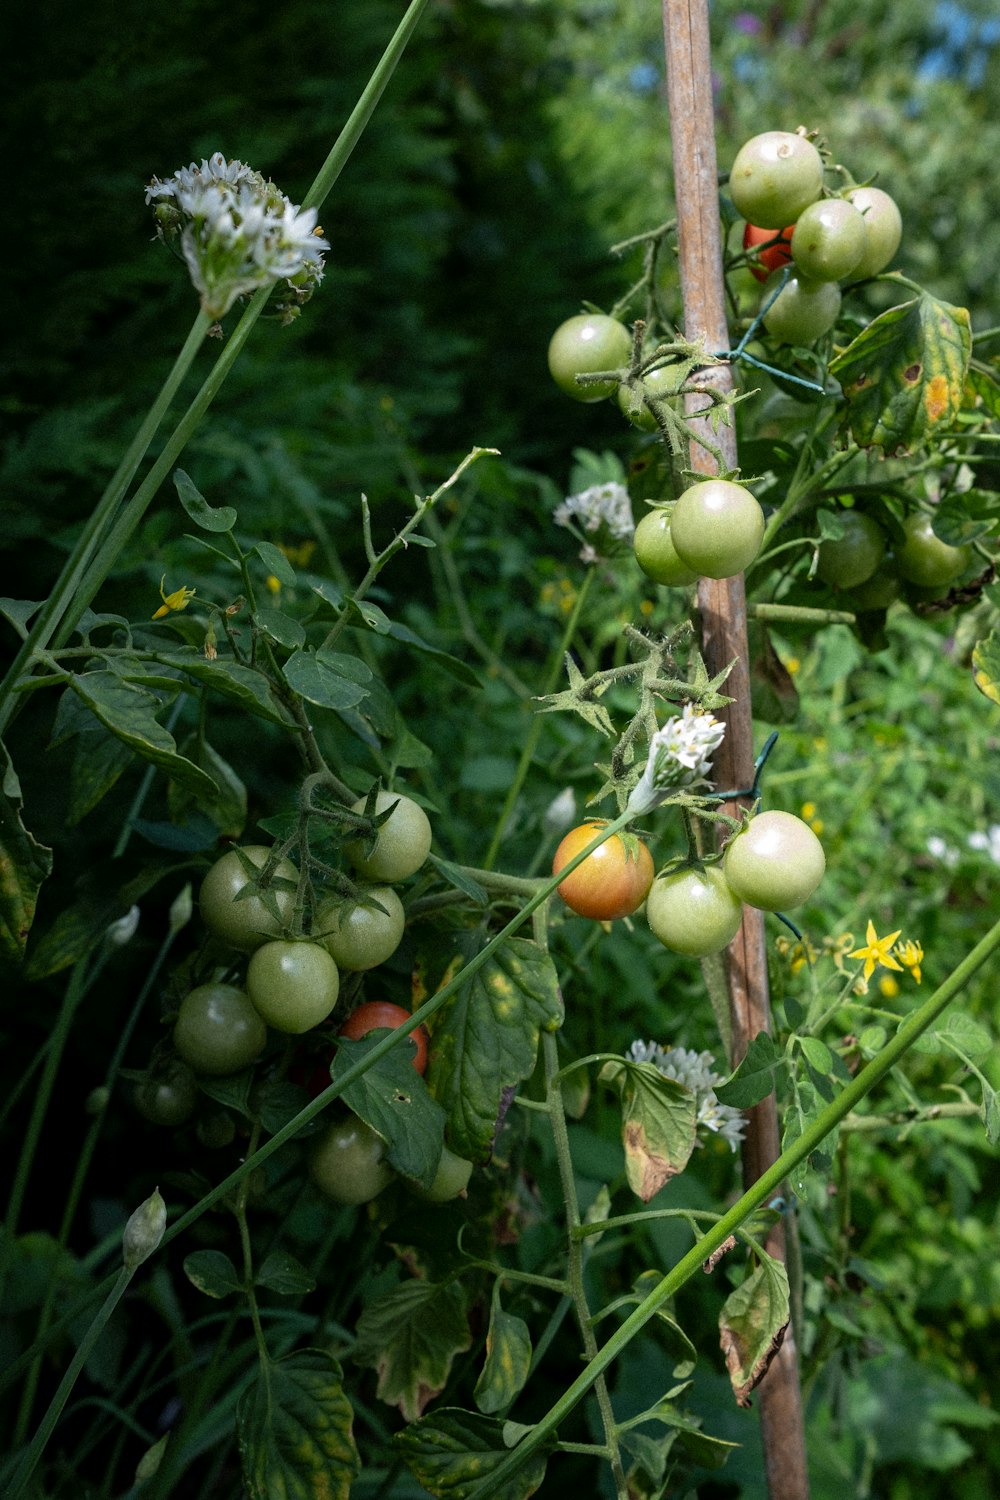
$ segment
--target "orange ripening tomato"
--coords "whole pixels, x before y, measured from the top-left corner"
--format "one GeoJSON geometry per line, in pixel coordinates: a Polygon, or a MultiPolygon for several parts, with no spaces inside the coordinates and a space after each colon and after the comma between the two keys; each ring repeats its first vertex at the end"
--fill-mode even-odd
{"type": "MultiPolygon", "coordinates": [[[[387,1001],[364,1002],[342,1023],[338,1035],[353,1040],[359,1040],[374,1029],[395,1029],[411,1018],[411,1014],[402,1007],[387,1001]]],[[[413,1065],[421,1075],[427,1068],[429,1036],[422,1024],[409,1034],[416,1045],[416,1052],[413,1058],[413,1065]]]]}
{"type": "MultiPolygon", "coordinates": [[[[614,920],[634,913],[645,899],[653,880],[654,866],[649,850],[637,836],[626,832],[613,835],[572,871],[557,888],[562,899],[576,914],[601,921],[614,920]]],[[[557,874],[594,839],[602,826],[598,820],[580,825],[568,832],[557,848],[553,861],[553,874],[557,874]]]]}
{"type": "Polygon", "coordinates": [[[790,243],[794,225],[787,226],[780,231],[761,227],[747,223],[743,234],[743,248],[749,251],[780,236],[776,243],[770,244],[766,249],[757,251],[755,259],[749,263],[749,268],[758,281],[765,282],[770,273],[791,261],[791,247],[790,243]]]}

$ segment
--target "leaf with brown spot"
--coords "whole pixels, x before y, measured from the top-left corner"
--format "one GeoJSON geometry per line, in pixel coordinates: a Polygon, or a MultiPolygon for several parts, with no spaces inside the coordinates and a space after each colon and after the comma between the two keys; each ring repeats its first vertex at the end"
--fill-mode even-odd
{"type": "Polygon", "coordinates": [[[955,421],[964,400],[972,347],[969,311],[937,300],[924,291],[919,296],[876,317],[832,362],[829,370],[841,383],[847,403],[844,424],[861,447],[876,446],[890,453],[907,450],[934,436],[937,429],[955,421]]]}
{"type": "Polygon", "coordinates": [[[973,673],[975,685],[986,697],[996,704],[1000,704],[1000,631],[994,630],[988,637],[977,643],[972,652],[973,673]]]}
{"type": "Polygon", "coordinates": [[[372,1301],[358,1320],[353,1358],[360,1364],[378,1372],[377,1394],[382,1401],[397,1406],[408,1423],[418,1420],[426,1406],[445,1386],[455,1354],[465,1351],[471,1342],[465,1308],[465,1296],[459,1283],[449,1281],[440,1285],[413,1279],[372,1301]]]}
{"type": "Polygon", "coordinates": [[[789,1296],[787,1275],[784,1265],[765,1254],[759,1265],[727,1299],[720,1313],[720,1343],[737,1404],[742,1407],[750,1407],[749,1393],[763,1378],[771,1361],[780,1347],[789,1319],[789,1296]]]}
{"type": "Polygon", "coordinates": [[[342,1370],[335,1358],[323,1350],[307,1349],[277,1360],[265,1359],[255,1380],[241,1397],[237,1409],[237,1432],[247,1495],[254,1500],[346,1500],[361,1466],[352,1433],[353,1411],[342,1387],[342,1370]]]}
{"type": "Polygon", "coordinates": [[[21,820],[22,802],[20,784],[5,747],[0,743],[0,771],[2,775],[0,786],[0,951],[5,961],[21,961],[34,917],[39,889],[52,869],[52,850],[36,841],[21,820]]]}
{"type": "Polygon", "coordinates": [[[652,1064],[618,1060],[604,1064],[599,1077],[618,1092],[622,1108],[622,1138],[625,1151],[627,1178],[631,1189],[647,1203],[672,1177],[684,1169],[694,1148],[696,1132],[696,1100],[693,1092],[674,1080],[664,1077],[652,1064]]]}

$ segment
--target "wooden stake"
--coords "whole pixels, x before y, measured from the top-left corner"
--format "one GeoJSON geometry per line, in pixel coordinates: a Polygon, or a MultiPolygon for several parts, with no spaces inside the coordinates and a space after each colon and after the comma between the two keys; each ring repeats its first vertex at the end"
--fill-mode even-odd
{"type": "MultiPolygon", "coordinates": [[[[730,347],[724,292],[707,0],[662,0],[662,5],[678,227],[678,249],[686,338],[703,338],[710,353],[730,347]]],[[[724,690],[736,701],[719,715],[726,723],[726,736],[714,760],[714,780],[723,787],[748,787],[752,781],[754,760],[744,580],[741,575],[724,581],[702,579],[698,590],[703,652],[710,674],[736,661],[724,690]]],[[[772,1500],[808,1500],[809,1493],[797,1352],[791,1325],[782,1346],[757,1391],[768,1487],[772,1500]]],[[[771,1028],[763,914],[745,906],[743,926],[727,953],[733,1040],[733,1062],[740,1060],[753,1036],[771,1028]]],[[[773,1095],[750,1112],[743,1154],[744,1184],[752,1184],[781,1152],[775,1099],[773,1095]]],[[[706,425],[706,432],[731,470],[737,467],[736,438],[730,426],[713,435],[706,425]]],[[[716,463],[707,449],[692,441],[689,467],[708,476],[716,472],[716,463]]],[[[699,380],[726,391],[732,387],[731,367],[726,363],[699,374],[699,380]]],[[[780,1223],[767,1242],[769,1252],[784,1260],[784,1231],[780,1223]]],[[[688,409],[698,411],[700,398],[694,396],[688,409]]],[[[738,803],[724,809],[738,815],[738,803]]]]}

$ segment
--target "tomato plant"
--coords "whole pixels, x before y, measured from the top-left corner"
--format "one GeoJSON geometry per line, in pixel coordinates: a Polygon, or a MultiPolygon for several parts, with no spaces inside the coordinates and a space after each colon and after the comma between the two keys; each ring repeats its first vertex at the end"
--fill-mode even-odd
{"type": "MultiPolygon", "coordinates": [[[[652,881],[654,870],[652,858],[645,844],[632,834],[613,834],[558,885],[559,895],[576,914],[601,921],[611,921],[631,914],[643,903],[652,881]]],[[[564,836],[557,848],[553,859],[552,873],[556,874],[591,842],[602,826],[599,820],[577,826],[564,836]]]]}
{"type": "Polygon", "coordinates": [[[786,911],[800,906],[814,894],[825,872],[825,855],[818,837],[802,819],[783,811],[768,811],[756,815],[726,846],[723,863],[725,878],[734,892],[750,905],[766,911],[786,911]]]}
{"type": "Polygon", "coordinates": [[[795,224],[792,239],[792,258],[801,276],[807,280],[824,282],[837,281],[850,275],[860,263],[866,248],[866,233],[864,219],[858,207],[842,197],[817,200],[805,208],[795,224]]]}
{"type": "MultiPolygon", "coordinates": [[[[357,839],[348,843],[345,849],[358,873],[367,880],[379,883],[390,883],[406,879],[423,865],[430,850],[432,839],[432,829],[426,813],[414,800],[401,794],[382,789],[377,794],[373,811],[377,815],[393,807],[389,817],[377,829],[373,846],[357,839]]],[[[365,814],[367,798],[359,798],[352,806],[352,812],[365,814]]]]}
{"type": "Polygon", "coordinates": [[[361,889],[361,899],[357,901],[329,898],[318,905],[313,916],[313,935],[329,952],[341,970],[364,971],[382,964],[397,950],[405,928],[405,913],[401,899],[390,885],[372,885],[361,889]]]}
{"type": "Polygon", "coordinates": [[[651,931],[664,946],[675,952],[694,957],[705,957],[721,951],[731,942],[740,926],[742,915],[742,903],[728,884],[719,865],[700,866],[689,864],[659,875],[654,881],[647,900],[646,915],[651,931]]]}
{"type": "Polygon", "coordinates": [[[358,1205],[370,1202],[389,1186],[396,1175],[385,1160],[385,1142],[365,1123],[351,1114],[329,1124],[311,1145],[308,1158],[311,1179],[323,1194],[341,1204],[358,1205]]]}
{"type": "Polygon", "coordinates": [[[270,1026],[285,1033],[300,1034],[321,1023],[333,1010],[339,994],[339,972],[336,962],[324,946],[314,942],[274,940],[261,946],[252,954],[247,971],[247,991],[256,1010],[270,1026]]]}
{"type": "Polygon", "coordinates": [[[602,400],[616,393],[618,382],[613,380],[584,385],[576,383],[576,376],[614,370],[627,364],[631,355],[632,339],[628,330],[615,319],[603,314],[587,313],[574,316],[563,322],[552,335],[548,350],[548,366],[553,379],[563,392],[577,400],[588,403],[602,400]]]}
{"type": "Polygon", "coordinates": [[[253,1063],[263,1050],[267,1039],[266,1025],[245,991],[225,983],[209,983],[195,988],[186,995],[179,1008],[173,1031],[173,1041],[179,1055],[198,1074],[225,1075],[237,1072],[253,1063]]]}
{"type": "Polygon", "coordinates": [[[633,547],[636,559],[643,572],[653,581],[666,586],[678,587],[693,584],[699,576],[698,572],[681,561],[673,542],[669,515],[664,509],[653,509],[639,520],[633,538],[633,547]]]}
{"type": "Polygon", "coordinates": [[[840,311],[842,298],[839,286],[834,282],[811,283],[802,278],[792,277],[763,314],[763,323],[769,334],[780,343],[807,346],[815,342],[835,324],[840,311]]]}
{"type": "Polygon", "coordinates": [[[838,520],[843,533],[841,537],[824,539],[818,548],[817,575],[822,581],[835,588],[854,588],[872,577],[881,563],[886,550],[887,540],[885,531],[871,516],[855,509],[838,512],[838,520]]]}
{"type": "Polygon", "coordinates": [[[150,1073],[136,1083],[133,1093],[133,1101],[139,1114],[152,1124],[175,1128],[184,1123],[194,1114],[200,1095],[195,1075],[187,1064],[174,1059],[164,1070],[150,1073]]]}
{"type": "Polygon", "coordinates": [[[617,397],[619,407],[633,425],[643,431],[651,432],[657,429],[657,421],[647,403],[651,401],[662,401],[676,396],[678,389],[683,383],[683,367],[675,363],[656,366],[643,375],[636,388],[623,383],[618,386],[617,397]],[[635,400],[637,395],[642,398],[642,404],[636,407],[635,400]]]}
{"type": "Polygon", "coordinates": [[[747,222],[743,235],[743,248],[747,251],[754,251],[754,257],[749,263],[749,268],[756,279],[762,282],[775,270],[791,261],[791,238],[795,224],[786,225],[780,231],[747,222]]]}
{"type": "Polygon", "coordinates": [[[902,238],[902,221],[899,209],[892,197],[882,189],[872,186],[850,189],[845,196],[862,215],[865,227],[865,247],[861,258],[852,273],[855,279],[870,278],[882,270],[894,257],[902,238]]]}
{"type": "Polygon", "coordinates": [[[745,570],[758,554],[764,533],[765,521],[763,512],[756,498],[743,486],[726,480],[710,479],[692,485],[679,497],[670,519],[671,539],[679,559],[702,576],[718,579],[730,577],[745,570]]]}
{"type": "Polygon", "coordinates": [[[802,211],[819,197],[823,184],[823,164],[818,149],[802,135],[783,131],[768,131],[752,137],[739,150],[730,171],[729,186],[730,195],[741,217],[754,225],[774,230],[796,221],[802,211]]]}
{"type": "Polygon", "coordinates": [[[215,862],[203,880],[199,895],[199,909],[206,928],[219,940],[241,951],[251,951],[269,938],[278,936],[291,918],[294,905],[294,889],[298,873],[294,865],[287,859],[279,862],[266,896],[254,890],[252,876],[245,867],[244,860],[259,870],[264,866],[271,852],[266,846],[250,845],[230,850],[215,862]]]}
{"type": "Polygon", "coordinates": [[[971,554],[969,547],[954,547],[945,542],[934,532],[931,517],[921,513],[913,513],[903,521],[904,540],[898,555],[898,566],[901,577],[925,589],[942,589],[954,582],[969,565],[971,554]]]}
{"type": "MultiPolygon", "coordinates": [[[[400,1006],[386,1001],[363,1002],[341,1025],[338,1034],[351,1040],[359,1040],[373,1030],[384,1029],[394,1029],[411,1019],[411,1013],[400,1006]]],[[[422,1024],[408,1034],[417,1047],[413,1059],[413,1065],[419,1073],[423,1074],[427,1068],[429,1039],[427,1029],[422,1024]]]]}

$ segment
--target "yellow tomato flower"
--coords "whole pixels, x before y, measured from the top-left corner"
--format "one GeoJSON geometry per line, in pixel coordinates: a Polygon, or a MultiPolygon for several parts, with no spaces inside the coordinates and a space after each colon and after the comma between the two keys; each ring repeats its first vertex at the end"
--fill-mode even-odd
{"type": "Polygon", "coordinates": [[[880,965],[889,969],[902,972],[902,965],[893,958],[890,951],[900,936],[901,929],[884,938],[879,939],[873,922],[869,919],[866,930],[866,945],[851,952],[848,956],[853,959],[864,959],[863,977],[866,982],[870,979],[876,966],[880,965]]]}
{"type": "Polygon", "coordinates": [[[879,989],[880,993],[884,998],[889,999],[895,998],[899,993],[900,988],[898,983],[890,973],[879,979],[879,989]]]}
{"type": "Polygon", "coordinates": [[[907,940],[896,945],[895,953],[901,964],[910,971],[915,981],[919,984],[921,980],[921,965],[924,954],[920,941],[907,940]]]}
{"type": "Polygon", "coordinates": [[[808,822],[816,816],[818,810],[815,802],[808,801],[802,805],[800,812],[801,817],[808,822]]]}
{"type": "Polygon", "coordinates": [[[158,619],[165,617],[172,612],[178,612],[186,608],[191,599],[195,596],[196,590],[183,587],[168,595],[164,591],[165,573],[161,579],[160,595],[163,602],[151,618],[158,619]]]}

